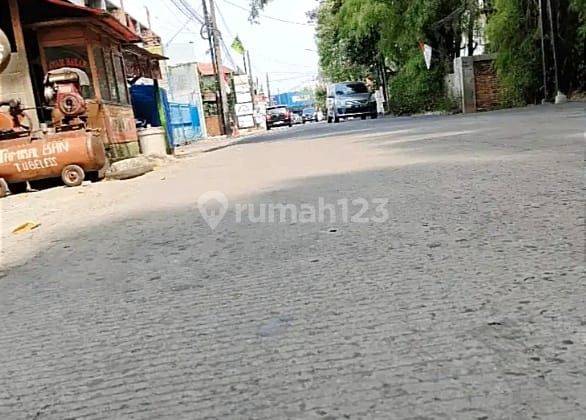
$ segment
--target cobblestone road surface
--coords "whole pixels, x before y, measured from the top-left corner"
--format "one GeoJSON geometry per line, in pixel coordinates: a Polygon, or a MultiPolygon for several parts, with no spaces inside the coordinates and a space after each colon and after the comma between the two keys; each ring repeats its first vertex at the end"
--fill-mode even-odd
{"type": "Polygon", "coordinates": [[[245,144],[190,159],[134,181],[98,184],[84,190],[58,189],[7,199],[3,204],[5,268],[0,273],[0,419],[195,419],[586,419],[586,290],[584,274],[584,105],[570,104],[560,108],[544,107],[469,116],[406,118],[299,127],[249,139],[245,144]],[[233,203],[316,203],[359,198],[389,198],[390,219],[385,223],[237,223],[233,206],[213,233],[197,212],[197,196],[208,190],[224,190],[233,203]],[[8,232],[21,215],[41,218],[41,229],[15,239],[8,232]]]}

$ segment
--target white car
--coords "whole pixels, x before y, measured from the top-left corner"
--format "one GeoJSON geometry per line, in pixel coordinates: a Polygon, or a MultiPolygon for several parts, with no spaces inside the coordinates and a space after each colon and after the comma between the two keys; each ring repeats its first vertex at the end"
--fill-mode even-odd
{"type": "Polygon", "coordinates": [[[292,120],[293,124],[297,125],[298,124],[302,124],[304,123],[303,118],[300,114],[296,113],[293,113],[293,117],[292,120]]]}

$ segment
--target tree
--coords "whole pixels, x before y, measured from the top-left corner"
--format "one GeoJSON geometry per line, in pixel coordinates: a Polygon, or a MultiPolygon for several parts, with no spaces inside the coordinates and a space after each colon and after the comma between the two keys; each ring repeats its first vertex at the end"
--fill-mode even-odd
{"type": "MultiPolygon", "coordinates": [[[[542,54],[539,29],[539,0],[495,0],[495,11],[490,20],[487,29],[490,51],[497,55],[496,68],[502,88],[501,99],[504,106],[517,106],[537,102],[543,98],[543,85],[542,54]]],[[[551,37],[555,34],[559,70],[560,78],[560,90],[566,93],[585,89],[585,73],[584,18],[585,8],[586,0],[552,0],[552,10],[555,11],[553,32],[546,22],[545,29],[547,39],[545,44],[546,66],[546,75],[550,83],[549,92],[554,92],[553,83],[551,37]]],[[[547,7],[543,11],[547,14],[547,7]]]]}
{"type": "MultiPolygon", "coordinates": [[[[317,23],[316,35],[322,73],[327,80],[334,82],[350,79],[363,79],[367,74],[392,75],[390,82],[390,104],[393,112],[404,113],[443,108],[450,105],[445,98],[444,76],[453,71],[453,62],[464,48],[470,56],[476,51],[475,37],[484,27],[480,20],[483,15],[488,21],[486,32],[489,42],[489,50],[497,55],[496,68],[502,88],[502,101],[504,105],[519,105],[537,100],[540,96],[542,73],[539,33],[539,0],[495,0],[482,2],[483,9],[479,0],[321,0],[319,6],[307,15],[317,23]],[[418,43],[425,43],[433,47],[432,70],[427,70],[418,43]]],[[[586,30],[585,18],[586,0],[551,0],[556,14],[554,20],[560,71],[564,76],[560,81],[561,88],[566,92],[585,88],[586,80],[585,48],[586,30]]],[[[251,17],[256,19],[259,11],[272,0],[251,0],[251,17]]]]}
{"type": "Polygon", "coordinates": [[[250,0],[250,8],[251,10],[249,18],[252,21],[256,21],[259,15],[260,10],[261,10],[272,0],[250,0]]]}
{"type": "MultiPolygon", "coordinates": [[[[462,36],[461,19],[467,9],[460,0],[339,0],[339,11],[333,24],[344,40],[358,43],[361,59],[367,58],[368,62],[361,64],[373,67],[382,66],[378,73],[393,74],[390,83],[390,102],[391,110],[396,113],[409,113],[434,109],[446,106],[443,76],[452,69],[453,60],[459,53],[462,36]],[[420,41],[432,46],[434,53],[432,70],[427,70],[419,46],[420,41]]],[[[319,28],[323,24],[318,21],[318,40],[320,40],[319,28]]],[[[348,54],[356,63],[360,63],[353,55],[348,54]]]]}

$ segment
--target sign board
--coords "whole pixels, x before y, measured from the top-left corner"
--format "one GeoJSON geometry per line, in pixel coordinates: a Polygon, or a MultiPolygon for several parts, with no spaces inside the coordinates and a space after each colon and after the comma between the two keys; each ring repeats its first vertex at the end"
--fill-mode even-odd
{"type": "Polygon", "coordinates": [[[245,103],[252,102],[252,97],[249,90],[245,93],[237,93],[236,95],[237,99],[237,103],[245,103]]]}
{"type": "Polygon", "coordinates": [[[110,143],[125,143],[139,140],[136,127],[136,122],[134,117],[133,108],[129,106],[122,106],[110,104],[103,104],[106,126],[106,131],[110,143]]]}
{"type": "Polygon", "coordinates": [[[235,109],[237,117],[238,116],[251,115],[254,113],[254,109],[253,105],[250,101],[249,103],[240,103],[235,105],[235,109]]]}
{"type": "Polygon", "coordinates": [[[295,103],[302,103],[311,101],[311,97],[308,95],[292,95],[292,102],[295,103]]]}
{"type": "Polygon", "coordinates": [[[239,76],[235,76],[234,78],[234,82],[235,90],[237,94],[248,93],[250,92],[250,88],[249,79],[247,75],[241,75],[239,76]]]}
{"type": "Polygon", "coordinates": [[[250,87],[248,83],[245,85],[235,85],[235,90],[237,94],[244,93],[249,93],[250,91],[250,87]]]}
{"type": "Polygon", "coordinates": [[[250,87],[249,80],[247,75],[243,75],[245,76],[235,76],[234,78],[234,82],[235,90],[237,94],[248,93],[250,92],[250,87]]]}
{"type": "Polygon", "coordinates": [[[255,126],[254,119],[252,115],[248,115],[244,116],[239,116],[238,119],[238,127],[242,129],[243,128],[251,128],[255,126]]]}
{"type": "Polygon", "coordinates": [[[234,86],[243,85],[249,86],[249,80],[248,75],[237,75],[239,76],[234,76],[234,86]]]}
{"type": "Polygon", "coordinates": [[[431,68],[432,52],[432,47],[426,44],[424,44],[423,47],[423,52],[426,65],[429,70],[431,68]]]}

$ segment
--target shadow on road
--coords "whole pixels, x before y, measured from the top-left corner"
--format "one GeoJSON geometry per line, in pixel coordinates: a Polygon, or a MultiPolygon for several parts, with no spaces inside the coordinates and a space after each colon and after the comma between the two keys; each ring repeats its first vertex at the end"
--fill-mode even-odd
{"type": "MultiPolygon", "coordinates": [[[[401,416],[417,409],[422,415],[467,416],[500,415],[528,408],[540,411],[550,395],[548,379],[535,377],[535,372],[555,369],[558,378],[583,368],[583,353],[559,350],[560,343],[579,342],[575,335],[584,314],[580,301],[584,291],[577,268],[584,256],[583,239],[577,226],[583,218],[580,200],[579,163],[564,154],[554,156],[544,153],[532,159],[440,161],[402,167],[300,180],[233,204],[216,230],[212,232],[194,206],[128,218],[90,228],[47,244],[42,254],[3,274],[0,284],[0,369],[6,389],[2,408],[9,418],[24,417],[46,406],[55,417],[86,415],[131,416],[144,410],[153,415],[243,416],[275,417],[286,411],[303,418],[318,407],[334,415],[365,416],[371,411],[361,403],[375,397],[380,411],[401,416]],[[252,205],[257,218],[263,203],[316,206],[363,198],[369,204],[378,198],[388,199],[389,219],[383,223],[355,223],[338,219],[315,224],[286,219],[283,223],[237,222],[236,204],[252,205]],[[482,397],[482,405],[469,398],[471,382],[482,397]],[[389,388],[402,391],[384,399],[389,388]]],[[[582,396],[568,380],[554,383],[572,405],[582,396]]],[[[456,137],[450,150],[473,157],[473,150],[458,151],[456,137]]],[[[343,130],[363,130],[363,124],[347,124],[343,130]]],[[[361,205],[351,205],[353,215],[361,205]]],[[[411,147],[388,144],[381,147],[411,147]]]]}

